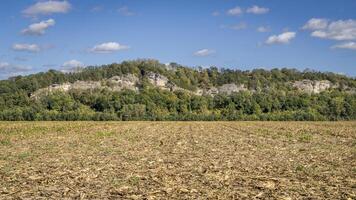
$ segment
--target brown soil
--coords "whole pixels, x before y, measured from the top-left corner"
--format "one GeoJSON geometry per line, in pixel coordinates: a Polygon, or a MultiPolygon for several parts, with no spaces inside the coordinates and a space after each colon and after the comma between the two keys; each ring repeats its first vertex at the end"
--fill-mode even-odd
{"type": "Polygon", "coordinates": [[[286,199],[356,199],[356,122],[0,122],[0,199],[286,199]]]}

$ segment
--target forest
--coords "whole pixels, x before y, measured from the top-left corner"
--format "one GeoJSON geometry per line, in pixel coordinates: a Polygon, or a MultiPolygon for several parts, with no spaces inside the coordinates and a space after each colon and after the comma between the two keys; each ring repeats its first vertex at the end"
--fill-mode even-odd
{"type": "Polygon", "coordinates": [[[192,68],[180,65],[176,63],[162,64],[155,60],[142,59],[99,66],[90,66],[71,73],[65,73],[55,70],[24,76],[18,76],[0,81],[0,120],[15,121],[49,121],[56,120],[65,121],[88,120],[102,121],[107,120],[129,121],[136,120],[169,121],[180,120],[186,121],[190,120],[205,121],[228,120],[299,121],[356,120],[356,78],[329,72],[321,72],[310,70],[299,71],[295,69],[256,69],[252,70],[224,69],[216,67],[205,68],[199,67],[192,68]],[[56,91],[43,95],[39,98],[31,98],[32,94],[38,90],[56,84],[73,83],[77,81],[100,81],[115,76],[123,76],[129,74],[136,75],[140,80],[139,91],[126,90],[118,91],[111,91],[106,89],[84,90],[56,91]],[[339,87],[326,90],[319,93],[306,93],[293,87],[289,83],[301,80],[327,80],[339,87]],[[194,95],[187,91],[194,91],[223,85],[229,83],[244,84],[249,90],[229,94],[203,95],[194,95]],[[171,83],[176,85],[186,90],[174,91],[168,91],[152,86],[146,77],[148,72],[153,72],[167,77],[171,83]]]}

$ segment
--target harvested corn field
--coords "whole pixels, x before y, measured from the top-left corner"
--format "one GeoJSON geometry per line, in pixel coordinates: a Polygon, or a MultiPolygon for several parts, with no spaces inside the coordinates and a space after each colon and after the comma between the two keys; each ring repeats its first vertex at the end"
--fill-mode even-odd
{"type": "Polygon", "coordinates": [[[352,199],[356,199],[356,122],[0,122],[0,199],[173,199],[352,199]]]}

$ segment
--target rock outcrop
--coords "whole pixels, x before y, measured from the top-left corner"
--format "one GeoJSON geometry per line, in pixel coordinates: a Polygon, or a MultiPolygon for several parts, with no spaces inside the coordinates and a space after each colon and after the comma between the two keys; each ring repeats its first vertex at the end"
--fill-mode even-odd
{"type": "MultiPolygon", "coordinates": [[[[54,84],[46,88],[39,89],[31,95],[32,98],[36,98],[41,95],[47,95],[53,92],[57,91],[61,91],[66,92],[70,90],[86,90],[105,89],[113,91],[120,91],[126,89],[135,91],[139,91],[138,85],[140,84],[140,79],[136,76],[132,74],[128,74],[121,76],[114,76],[110,78],[99,81],[77,81],[73,83],[54,84]]],[[[207,89],[199,88],[195,91],[192,91],[179,87],[173,83],[166,77],[160,74],[152,72],[148,72],[145,76],[153,86],[163,90],[167,90],[172,92],[177,91],[184,91],[189,93],[193,95],[199,95],[197,96],[207,95],[214,96],[218,94],[224,94],[229,95],[243,91],[248,91],[255,92],[249,89],[243,84],[238,85],[234,83],[226,84],[222,85],[218,87],[211,87],[207,89]]],[[[310,94],[313,93],[319,93],[326,90],[339,87],[335,84],[333,84],[327,80],[318,81],[308,80],[304,80],[300,81],[296,81],[292,83],[293,87],[310,94]]]]}
{"type": "Polygon", "coordinates": [[[212,87],[207,90],[203,92],[203,94],[213,96],[218,94],[222,94],[231,95],[233,93],[242,92],[240,91],[245,91],[249,90],[245,86],[244,84],[238,85],[234,84],[236,83],[233,83],[229,84],[225,84],[221,86],[217,87],[212,87]]]}
{"type": "Polygon", "coordinates": [[[129,75],[111,77],[110,79],[106,79],[102,81],[77,81],[73,83],[53,84],[46,88],[43,88],[36,91],[32,94],[31,95],[32,98],[36,98],[41,95],[47,95],[56,91],[59,91],[66,92],[70,90],[88,90],[103,89],[107,89],[113,91],[120,91],[124,89],[135,90],[133,91],[138,91],[138,87],[136,86],[139,81],[139,78],[131,74],[127,74],[129,75]]]}
{"type": "Polygon", "coordinates": [[[168,82],[169,84],[169,79],[166,77],[160,74],[151,72],[148,72],[147,75],[147,77],[151,84],[153,84],[153,85],[161,88],[168,89],[169,87],[168,82]]]}
{"type": "Polygon", "coordinates": [[[209,89],[204,91],[203,93],[204,95],[208,95],[213,96],[219,94],[219,92],[218,88],[214,87],[210,87],[209,89]]]}
{"type": "Polygon", "coordinates": [[[48,95],[53,92],[58,91],[66,92],[70,90],[72,85],[71,83],[66,83],[62,84],[53,84],[46,88],[42,88],[38,90],[31,94],[31,98],[36,98],[40,95],[48,95]]]}
{"type": "Polygon", "coordinates": [[[297,88],[297,89],[307,93],[315,93],[317,94],[323,91],[333,88],[337,88],[337,85],[333,85],[330,81],[326,80],[316,81],[306,79],[301,81],[296,81],[293,83],[293,87],[297,88]]]}
{"type": "Polygon", "coordinates": [[[185,91],[191,93],[195,93],[189,90],[187,90],[183,88],[179,87],[173,83],[169,81],[170,80],[166,77],[160,74],[151,72],[148,72],[146,75],[149,81],[154,87],[158,87],[160,89],[164,90],[168,90],[172,92],[177,91],[185,91]]]}
{"type": "Polygon", "coordinates": [[[115,76],[108,79],[107,83],[108,87],[115,91],[119,91],[124,89],[135,90],[133,91],[138,91],[138,89],[137,84],[139,83],[139,79],[138,77],[131,74],[127,74],[129,75],[121,76],[115,76]]]}
{"type": "Polygon", "coordinates": [[[244,84],[238,85],[237,85],[233,83],[231,84],[225,84],[219,87],[218,88],[219,94],[227,94],[229,95],[235,92],[246,91],[248,90],[245,86],[244,84]]]}
{"type": "Polygon", "coordinates": [[[77,81],[71,84],[70,85],[69,89],[80,90],[92,90],[97,89],[102,87],[102,86],[101,82],[97,81],[77,81]]]}

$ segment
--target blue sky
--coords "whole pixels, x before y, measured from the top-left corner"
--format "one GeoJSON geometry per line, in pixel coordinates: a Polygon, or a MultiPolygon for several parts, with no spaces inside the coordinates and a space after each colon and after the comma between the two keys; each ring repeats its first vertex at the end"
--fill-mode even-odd
{"type": "Polygon", "coordinates": [[[190,66],[213,66],[246,70],[256,68],[292,67],[302,70],[308,68],[323,71],[329,71],[356,76],[356,0],[350,0],[250,0],[93,0],[42,1],[30,0],[2,0],[0,8],[1,27],[0,32],[0,79],[19,74],[26,74],[53,69],[68,71],[77,66],[98,65],[140,58],[150,58],[157,59],[163,63],[174,62],[190,66]]]}

